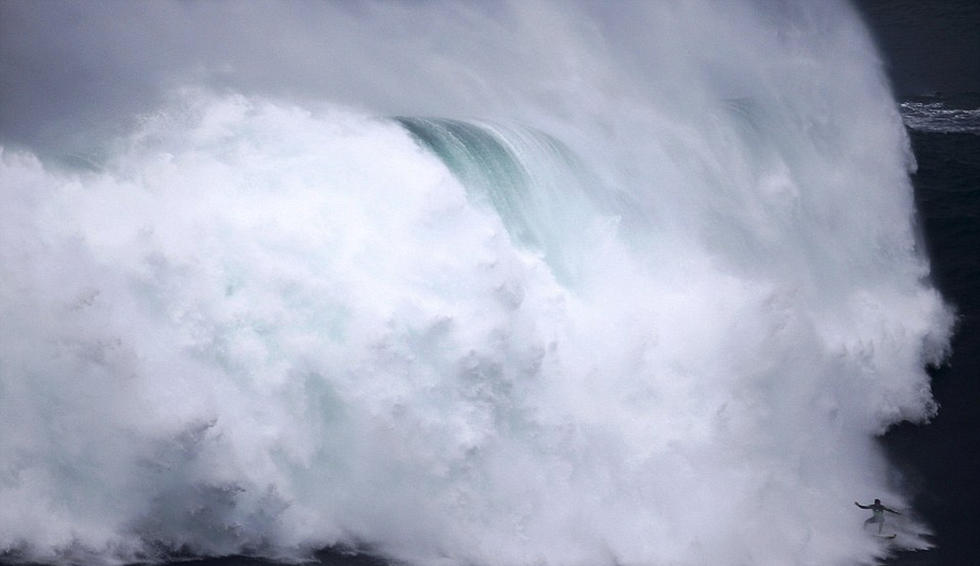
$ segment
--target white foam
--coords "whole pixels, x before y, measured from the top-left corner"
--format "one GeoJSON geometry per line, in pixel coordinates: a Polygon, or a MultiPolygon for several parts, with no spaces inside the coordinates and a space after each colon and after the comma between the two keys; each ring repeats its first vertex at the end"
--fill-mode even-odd
{"type": "MultiPolygon", "coordinates": [[[[119,143],[107,147],[100,171],[65,171],[26,152],[4,151],[0,165],[0,320],[0,500],[0,545],[46,561],[83,551],[129,560],[149,542],[211,554],[250,551],[295,555],[326,544],[364,542],[391,556],[419,563],[537,564],[848,564],[881,553],[851,501],[878,496],[895,508],[906,504],[873,438],[894,421],[927,419],[935,410],[923,365],[942,358],[952,318],[928,280],[928,264],[915,245],[907,140],[864,32],[846,8],[824,4],[767,12],[740,5],[618,5],[602,11],[544,5],[513,7],[497,15],[448,7],[424,5],[418,37],[473,40],[450,55],[429,44],[406,48],[430,79],[462,66],[474,82],[431,96],[406,88],[407,105],[422,112],[440,105],[542,131],[566,144],[592,173],[590,210],[550,217],[549,234],[567,233],[566,257],[579,257],[573,281],[561,280],[540,252],[513,240],[496,210],[471,198],[449,170],[396,123],[372,117],[392,108],[378,100],[369,113],[325,105],[309,108],[261,97],[185,92],[119,143]],[[539,56],[513,65],[489,54],[531,52],[539,56]],[[481,96],[468,103],[467,92],[478,82],[481,96]]],[[[372,13],[349,33],[366,82],[401,76],[354,47],[372,43],[399,13],[372,13]]],[[[515,153],[534,178],[535,154],[515,153]]]]}

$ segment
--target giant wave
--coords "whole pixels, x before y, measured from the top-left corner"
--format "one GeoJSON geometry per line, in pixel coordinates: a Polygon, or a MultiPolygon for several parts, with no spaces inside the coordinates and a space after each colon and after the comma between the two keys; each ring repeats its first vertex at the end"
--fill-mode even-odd
{"type": "MultiPolygon", "coordinates": [[[[301,103],[262,93],[220,94],[206,88],[184,88],[122,138],[94,143],[84,168],[45,154],[6,148],[0,157],[0,416],[0,547],[11,557],[45,561],[162,559],[175,553],[209,555],[244,553],[295,559],[323,546],[364,544],[386,557],[417,564],[852,564],[884,553],[881,542],[864,534],[853,500],[880,497],[898,508],[907,498],[899,471],[890,469],[874,437],[901,420],[923,421],[936,412],[923,366],[943,360],[953,317],[929,281],[929,265],[917,240],[908,141],[868,36],[849,7],[832,3],[753,3],[586,6],[526,4],[467,9],[435,2],[407,8],[372,5],[361,13],[325,6],[356,60],[328,69],[337,78],[320,101],[301,103]],[[378,45],[377,37],[411,27],[407,48],[378,45]],[[412,56],[418,83],[383,59],[412,56]],[[405,82],[397,98],[381,86],[405,82]]],[[[909,511],[897,544],[919,548],[928,529],[909,511]]]]}

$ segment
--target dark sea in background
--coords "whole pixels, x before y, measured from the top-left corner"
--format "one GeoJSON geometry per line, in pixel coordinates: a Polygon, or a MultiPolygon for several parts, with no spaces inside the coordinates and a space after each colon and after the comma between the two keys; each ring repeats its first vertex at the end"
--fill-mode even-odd
{"type": "MultiPolygon", "coordinates": [[[[980,497],[980,448],[980,416],[977,409],[980,397],[980,298],[980,137],[979,133],[941,133],[911,129],[911,140],[919,168],[913,179],[920,218],[938,287],[957,310],[959,317],[952,355],[947,365],[932,372],[934,395],[941,407],[938,416],[927,426],[901,425],[890,431],[882,440],[902,475],[899,481],[910,484],[915,495],[915,508],[935,530],[935,550],[904,554],[887,563],[898,565],[972,564],[976,555],[976,539],[980,524],[976,510],[980,497]]],[[[976,113],[978,96],[969,98],[976,113]]]]}
{"type": "Polygon", "coordinates": [[[918,168],[912,178],[921,226],[937,286],[958,312],[958,325],[952,344],[952,355],[945,366],[932,371],[933,393],[940,406],[939,414],[928,426],[902,425],[893,428],[882,440],[901,475],[896,480],[913,488],[915,508],[935,531],[935,549],[901,554],[886,564],[932,566],[976,563],[977,535],[980,531],[980,485],[976,482],[980,474],[980,349],[980,3],[973,1],[928,2],[863,0],[856,3],[878,43],[907,125],[918,168]]]}

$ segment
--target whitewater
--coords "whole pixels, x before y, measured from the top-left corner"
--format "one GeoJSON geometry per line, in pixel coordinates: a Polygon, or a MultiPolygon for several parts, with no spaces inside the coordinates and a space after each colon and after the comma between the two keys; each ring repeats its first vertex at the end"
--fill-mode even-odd
{"type": "MultiPolygon", "coordinates": [[[[898,421],[925,422],[936,412],[925,367],[946,357],[954,315],[930,282],[908,175],[915,167],[902,121],[868,32],[850,6],[838,2],[760,2],[403,4],[319,5],[293,17],[313,29],[295,39],[322,49],[323,58],[293,60],[297,69],[316,65],[319,79],[289,92],[249,71],[246,52],[228,66],[184,81],[114,136],[91,135],[83,152],[5,146],[0,159],[0,547],[6,560],[107,563],[243,553],[294,561],[326,546],[355,547],[407,564],[511,566],[866,564],[896,548],[924,548],[929,527],[917,521],[902,471],[890,466],[875,438],[898,421]],[[861,529],[866,514],[852,504],[877,498],[904,512],[887,544],[861,529]]],[[[204,20],[220,5],[183,6],[204,20]]],[[[244,11],[236,22],[260,20],[244,11]]]]}

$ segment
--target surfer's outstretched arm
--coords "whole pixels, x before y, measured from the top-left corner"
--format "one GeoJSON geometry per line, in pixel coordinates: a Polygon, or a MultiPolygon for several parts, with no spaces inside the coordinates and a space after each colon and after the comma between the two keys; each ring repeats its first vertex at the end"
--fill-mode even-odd
{"type": "Polygon", "coordinates": [[[865,509],[869,509],[870,507],[871,506],[866,506],[859,503],[855,501],[854,504],[860,508],[865,509]]]}
{"type": "Polygon", "coordinates": [[[892,509],[885,507],[883,507],[883,509],[894,514],[902,515],[901,514],[901,513],[892,509]]]}

